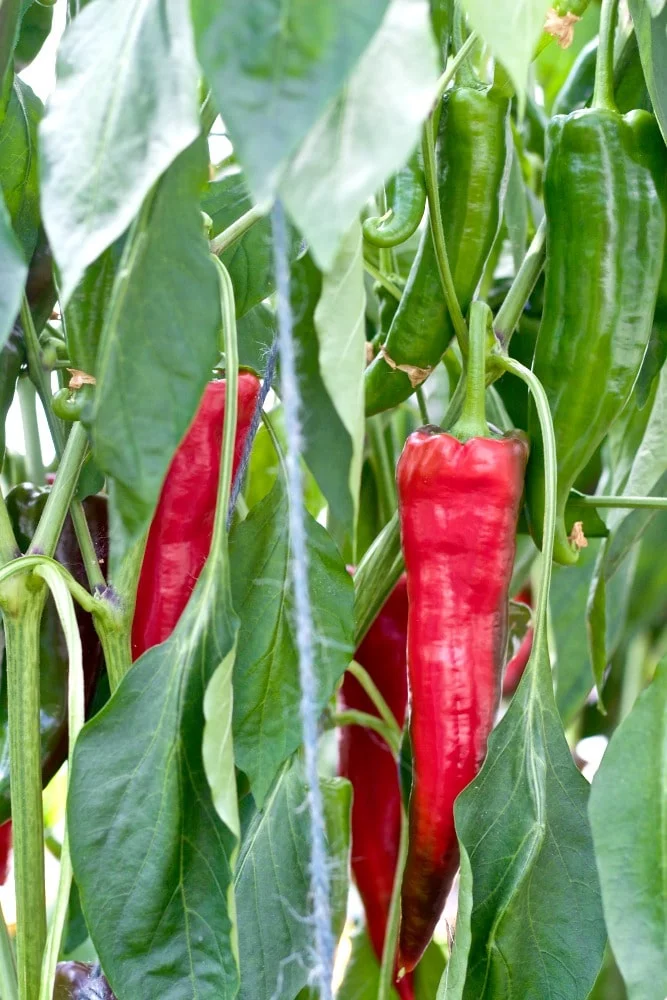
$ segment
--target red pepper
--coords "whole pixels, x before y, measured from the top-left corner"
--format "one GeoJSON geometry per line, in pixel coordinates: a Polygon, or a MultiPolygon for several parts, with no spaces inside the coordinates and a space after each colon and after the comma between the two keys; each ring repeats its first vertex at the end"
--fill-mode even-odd
{"type": "MultiPolygon", "coordinates": [[[[533,627],[529,626],[516,652],[508,662],[504,671],[502,692],[504,697],[510,697],[516,690],[523,675],[532,651],[533,635],[533,627]]],[[[530,606],[532,597],[530,586],[526,586],[516,597],[515,600],[526,605],[530,606]]]]}
{"type": "MultiPolygon", "coordinates": [[[[226,381],[221,380],[208,383],[194,420],[173,458],[164,483],[149,533],[140,575],[132,632],[133,659],[170,637],[189,599],[210,551],[214,523],[220,465],[226,390],[226,381]]],[[[238,467],[254,413],[260,388],[259,378],[244,371],[239,377],[237,426],[234,453],[234,474],[238,467]]]]}
{"type": "Polygon", "coordinates": [[[4,885],[7,881],[12,845],[12,824],[11,820],[6,820],[0,827],[0,885],[4,885]]]}
{"type": "Polygon", "coordinates": [[[481,765],[497,707],[507,639],[509,589],[515,550],[515,537],[528,448],[522,437],[472,437],[464,442],[433,427],[411,433],[400,458],[397,473],[402,539],[407,574],[409,603],[408,644],[408,673],[411,703],[410,728],[413,762],[413,784],[410,802],[410,843],[402,890],[402,918],[400,936],[400,965],[408,971],[415,967],[432,936],[458,866],[459,855],[454,820],[454,802],[459,793],[474,779],[481,765]]]}
{"type": "MultiPolygon", "coordinates": [[[[381,961],[392,892],[399,851],[401,816],[401,793],[397,761],[382,736],[372,730],[352,725],[339,729],[339,774],[351,780],[354,792],[352,811],[352,867],[356,884],[364,905],[368,933],[377,958],[381,961]]],[[[407,701],[406,647],[408,611],[406,578],[402,577],[396,585],[357,651],[355,658],[367,671],[385,699],[400,726],[404,724],[407,701]]],[[[339,708],[356,710],[378,716],[374,705],[354,676],[347,672],[339,694],[339,708]]],[[[395,987],[403,1000],[414,1000],[412,977],[408,975],[395,987]]]]}

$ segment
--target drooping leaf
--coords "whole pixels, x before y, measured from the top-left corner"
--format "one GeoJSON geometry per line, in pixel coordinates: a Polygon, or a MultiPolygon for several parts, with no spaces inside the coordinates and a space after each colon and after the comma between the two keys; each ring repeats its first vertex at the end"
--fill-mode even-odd
{"type": "MultiPolygon", "coordinates": [[[[358,509],[365,430],[364,397],[364,372],[366,365],[365,340],[365,302],[362,231],[360,223],[356,222],[344,239],[331,271],[323,277],[320,297],[314,315],[315,328],[319,342],[319,364],[321,376],[327,393],[352,441],[352,458],[347,476],[355,520],[358,509]]],[[[353,531],[352,521],[347,527],[353,531]]]]}
{"type": "MultiPolygon", "coordinates": [[[[246,828],[235,876],[239,929],[241,973],[239,1000],[272,1000],[277,997],[294,997],[308,981],[313,962],[313,927],[310,918],[310,880],[309,875],[310,831],[307,791],[300,762],[293,760],[285,766],[261,809],[255,812],[246,828]]],[[[334,933],[337,937],[342,930],[347,902],[350,834],[351,785],[342,779],[321,779],[324,804],[331,885],[331,901],[334,933]]]]}
{"type": "Polygon", "coordinates": [[[605,917],[613,951],[627,985],[629,1000],[662,1000],[667,994],[667,895],[664,891],[664,873],[667,867],[667,660],[663,660],[657,669],[654,681],[640,697],[631,712],[613,735],[593,784],[589,804],[589,810],[601,882],[605,917]]]}
{"type": "Polygon", "coordinates": [[[472,27],[477,30],[509,74],[519,94],[525,94],[528,71],[550,4],[549,0],[494,0],[493,4],[484,0],[463,0],[463,5],[469,16],[472,27]]]}
{"type": "Polygon", "coordinates": [[[349,484],[354,452],[351,438],[327,392],[320,366],[318,337],[315,328],[315,312],[322,293],[322,276],[308,254],[291,267],[291,300],[295,339],[297,346],[297,372],[301,397],[303,405],[302,414],[303,456],[328,502],[333,516],[342,524],[351,524],[354,514],[354,503],[349,484]]]}
{"type": "Polygon", "coordinates": [[[73,760],[68,816],[73,863],[87,925],[109,981],[118,997],[163,997],[172,1000],[218,1000],[222,996],[234,996],[238,985],[237,948],[232,874],[238,845],[238,823],[235,775],[226,735],[231,725],[231,697],[216,697],[218,670],[233,652],[237,623],[230,602],[227,555],[215,549],[174,632],[165,643],[147,651],[130,670],[107,705],[82,731],[73,760]],[[202,750],[205,696],[215,702],[206,714],[215,720],[220,747],[215,751],[215,732],[207,732],[205,755],[202,750]],[[206,776],[221,749],[229,771],[214,766],[215,799],[206,776]],[[225,802],[225,823],[215,808],[225,802]],[[207,686],[213,677],[214,687],[207,696],[207,686]]]}
{"type": "Polygon", "coordinates": [[[59,48],[56,86],[40,129],[43,213],[46,230],[62,276],[62,305],[66,304],[88,266],[128,228],[154,184],[180,153],[193,143],[200,129],[197,98],[199,72],[193,44],[189,5],[181,0],[145,0],[128,6],[123,0],[96,0],[72,21],[59,48]]]}
{"type": "Polygon", "coordinates": [[[11,226],[11,221],[0,192],[0,349],[5,345],[20,307],[22,293],[28,270],[20,246],[11,226]]]}
{"type": "MultiPolygon", "coordinates": [[[[280,479],[269,495],[252,509],[247,519],[233,529],[230,541],[233,603],[241,621],[234,675],[234,741],[237,765],[248,775],[255,801],[261,807],[280,766],[301,745],[300,689],[292,590],[289,577],[290,545],[287,516],[287,499],[280,479]]],[[[313,614],[315,645],[314,666],[318,682],[317,705],[323,710],[353,654],[353,588],[351,579],[327,532],[308,516],[309,593],[313,614]]]]}
{"type": "Polygon", "coordinates": [[[29,262],[36,245],[40,218],[37,147],[37,129],[44,110],[42,103],[27,84],[15,77],[5,115],[0,126],[0,184],[14,229],[22,248],[25,260],[29,262]]]}
{"type": "Polygon", "coordinates": [[[341,242],[366,201],[387,178],[403,165],[419,141],[421,125],[432,105],[439,68],[427,0],[392,0],[381,26],[350,78],[344,91],[314,126],[290,165],[279,189],[289,213],[307,240],[316,261],[325,271],[331,267],[341,242]]]}
{"type": "Polygon", "coordinates": [[[273,196],[287,161],[331,101],[335,97],[380,24],[388,0],[367,0],[362,6],[353,0],[300,0],[296,3],[285,0],[230,0],[222,5],[205,0],[193,0],[192,9],[198,55],[245,172],[257,202],[273,196]]]}
{"type": "Polygon", "coordinates": [[[100,468],[112,478],[112,512],[116,520],[111,557],[117,561],[129,545],[148,527],[169,462],[193,417],[219,355],[220,297],[215,265],[211,262],[201,224],[198,196],[206,165],[204,142],[200,140],[178,158],[157,187],[141,230],[126,250],[113,293],[113,307],[108,310],[97,359],[97,385],[92,423],[93,451],[100,468]],[[165,400],[169,401],[169,420],[165,419],[165,400]]]}
{"type": "Polygon", "coordinates": [[[602,961],[606,938],[592,840],[586,809],[589,787],[572,760],[554,699],[547,645],[536,641],[529,665],[508,710],[489,740],[488,754],[480,774],[459,797],[455,806],[456,827],[463,850],[459,913],[449,981],[440,991],[445,1000],[489,1000],[501,997],[512,1000],[530,996],[567,996],[569,1000],[586,1000],[602,961]]]}
{"type": "Polygon", "coordinates": [[[667,9],[664,5],[664,0],[649,0],[648,4],[641,0],[627,0],[638,42],[642,65],[653,108],[664,138],[667,143],[667,9]]]}

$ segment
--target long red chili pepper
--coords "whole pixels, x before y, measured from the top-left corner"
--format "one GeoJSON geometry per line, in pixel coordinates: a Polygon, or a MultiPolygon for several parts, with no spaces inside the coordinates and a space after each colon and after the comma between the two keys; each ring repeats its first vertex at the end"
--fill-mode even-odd
{"type": "Polygon", "coordinates": [[[484,757],[498,701],[507,639],[508,596],[515,551],[515,535],[528,452],[527,442],[516,434],[497,439],[486,436],[484,417],[484,347],[486,306],[474,338],[471,318],[471,370],[474,339],[478,370],[473,390],[469,381],[464,416],[455,430],[464,440],[428,427],[410,434],[398,464],[397,475],[402,542],[408,580],[408,672],[410,695],[410,730],[413,760],[409,851],[403,880],[399,965],[407,971],[413,970],[432,936],[460,860],[453,813],[456,796],[475,778],[484,757]]]}
{"type": "MultiPolygon", "coordinates": [[[[509,697],[515,692],[523,675],[532,651],[533,635],[533,627],[529,626],[517,650],[506,665],[503,680],[502,692],[504,697],[509,697]]],[[[530,606],[532,597],[530,585],[524,589],[516,596],[516,600],[530,606]]]]}
{"type": "MultiPolygon", "coordinates": [[[[339,774],[351,780],[354,792],[351,828],[353,874],[365,908],[368,933],[378,961],[382,958],[388,916],[399,851],[401,819],[401,794],[397,762],[389,746],[378,732],[352,725],[339,729],[339,774]]],[[[406,578],[402,577],[396,585],[357,651],[355,658],[367,671],[385,699],[400,727],[404,724],[407,701],[406,651],[408,607],[406,578]]],[[[340,709],[352,709],[378,716],[377,710],[355,677],[347,672],[339,694],[340,709]]],[[[413,978],[409,974],[395,987],[403,1000],[414,1000],[413,978]]]]}
{"type": "MultiPolygon", "coordinates": [[[[186,605],[208,556],[212,538],[219,477],[226,390],[226,381],[220,380],[208,383],[193,423],[175,454],[166,477],[149,533],[140,575],[132,632],[133,658],[137,658],[148,649],[169,637],[186,605]]],[[[234,453],[234,474],[238,468],[259,395],[260,381],[254,374],[244,372],[239,375],[237,425],[234,453]]]]}

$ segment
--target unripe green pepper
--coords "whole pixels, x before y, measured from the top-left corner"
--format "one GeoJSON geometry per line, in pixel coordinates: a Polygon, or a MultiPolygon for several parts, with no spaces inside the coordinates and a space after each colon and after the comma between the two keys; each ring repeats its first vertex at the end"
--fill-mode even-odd
{"type": "Polygon", "coordinates": [[[389,248],[397,246],[409,239],[417,229],[423,217],[426,204],[426,189],[423,169],[419,152],[415,151],[405,165],[392,177],[387,185],[388,212],[386,216],[367,218],[363,224],[363,234],[365,239],[376,247],[389,248]]]}
{"type": "MultiPolygon", "coordinates": [[[[438,186],[448,256],[458,300],[463,312],[468,310],[502,219],[502,206],[510,161],[509,128],[509,100],[496,90],[469,86],[449,91],[443,99],[438,138],[439,155],[438,186]]],[[[371,415],[397,405],[409,397],[419,383],[441,359],[453,335],[453,328],[444,300],[430,228],[426,226],[399,306],[390,328],[383,351],[366,370],[365,381],[366,414],[371,415]]]]}
{"type": "Polygon", "coordinates": [[[74,390],[64,387],[56,392],[51,401],[51,406],[54,413],[59,419],[68,422],[80,421],[85,404],[91,392],[85,392],[86,388],[90,389],[90,387],[74,390]]]}
{"type": "MultiPolygon", "coordinates": [[[[569,491],[629,399],[647,349],[662,269],[665,240],[664,188],[667,181],[667,155],[657,123],[651,114],[641,110],[622,115],[614,107],[611,80],[613,5],[606,3],[593,108],[554,118],[547,131],[548,151],[544,183],[547,226],[547,248],[544,310],[532,368],[546,390],[553,418],[558,464],[557,513],[554,559],[565,564],[576,562],[578,550],[568,537],[563,516],[569,491]]],[[[529,527],[537,544],[541,546],[545,499],[542,441],[535,406],[530,403],[528,427],[533,446],[526,484],[529,527]]]]}

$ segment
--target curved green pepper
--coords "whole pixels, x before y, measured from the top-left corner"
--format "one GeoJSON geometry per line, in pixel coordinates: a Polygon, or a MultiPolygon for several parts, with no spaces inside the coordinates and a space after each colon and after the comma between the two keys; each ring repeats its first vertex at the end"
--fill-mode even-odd
{"type": "MultiPolygon", "coordinates": [[[[511,145],[508,141],[509,121],[509,100],[494,90],[463,87],[447,93],[443,99],[438,138],[439,151],[438,184],[448,256],[458,299],[464,314],[470,305],[501,222],[503,201],[510,160],[511,145]]],[[[426,226],[398,309],[391,325],[383,351],[365,371],[366,414],[371,415],[399,404],[407,398],[440,360],[450,342],[453,330],[443,296],[430,229],[426,226]]]]}
{"type": "MultiPolygon", "coordinates": [[[[596,108],[553,119],[547,131],[547,159],[544,185],[547,226],[547,250],[544,310],[532,368],[546,390],[553,418],[558,461],[557,524],[554,559],[565,564],[577,561],[577,551],[568,538],[564,520],[565,505],[571,487],[628,401],[647,349],[663,262],[665,219],[662,200],[667,171],[667,154],[655,118],[643,110],[624,115],[607,108],[596,108]]],[[[535,408],[531,403],[528,424],[533,446],[526,482],[529,526],[537,544],[541,546],[545,499],[542,440],[535,408]]]]}
{"type": "MultiPolygon", "coordinates": [[[[44,609],[40,631],[41,745],[43,785],[47,784],[67,758],[68,660],[67,647],[53,599],[49,596],[44,609]]],[[[27,550],[46,502],[49,490],[24,483],[13,488],[6,497],[7,508],[18,545],[23,553],[27,550]]],[[[101,647],[90,616],[77,606],[76,615],[82,641],[86,704],[90,705],[103,663],[101,647]]],[[[0,823],[11,817],[7,703],[6,671],[3,666],[0,688],[0,823]]],[[[84,501],[84,508],[99,559],[104,564],[108,554],[107,502],[104,496],[91,496],[84,501]]],[[[86,585],[86,577],[72,522],[68,515],[55,553],[56,559],[67,567],[80,584],[86,585]]]]}
{"type": "Polygon", "coordinates": [[[397,246],[409,239],[417,229],[423,217],[426,204],[426,188],[420,154],[416,150],[405,165],[392,177],[387,186],[387,199],[389,207],[387,215],[380,217],[370,217],[363,222],[363,234],[365,239],[376,247],[388,248],[397,246]]]}

